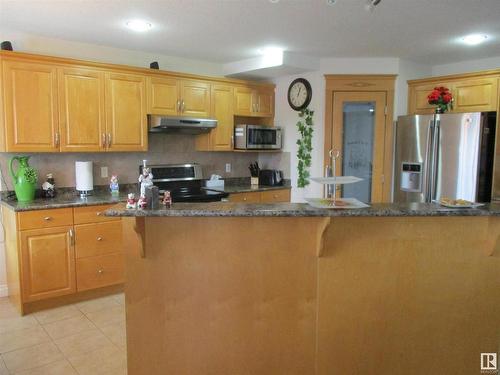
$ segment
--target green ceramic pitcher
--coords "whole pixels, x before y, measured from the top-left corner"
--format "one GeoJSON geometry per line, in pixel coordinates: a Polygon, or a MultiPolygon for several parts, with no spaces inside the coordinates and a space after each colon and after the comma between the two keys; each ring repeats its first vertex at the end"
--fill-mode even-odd
{"type": "Polygon", "coordinates": [[[34,200],[36,187],[37,178],[37,174],[36,170],[29,165],[28,161],[31,156],[15,156],[10,159],[9,164],[9,171],[13,181],[15,193],[18,201],[23,202],[34,200]],[[18,161],[19,165],[17,171],[14,171],[13,166],[13,161],[18,161]]]}

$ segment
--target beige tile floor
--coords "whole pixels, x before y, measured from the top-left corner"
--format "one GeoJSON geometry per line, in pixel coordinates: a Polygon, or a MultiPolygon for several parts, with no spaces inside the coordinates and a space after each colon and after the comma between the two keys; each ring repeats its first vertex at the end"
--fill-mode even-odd
{"type": "Polygon", "coordinates": [[[17,311],[7,298],[0,298],[0,375],[18,374],[29,375],[126,375],[126,344],[124,298],[123,293],[43,311],[21,317],[17,311]]]}

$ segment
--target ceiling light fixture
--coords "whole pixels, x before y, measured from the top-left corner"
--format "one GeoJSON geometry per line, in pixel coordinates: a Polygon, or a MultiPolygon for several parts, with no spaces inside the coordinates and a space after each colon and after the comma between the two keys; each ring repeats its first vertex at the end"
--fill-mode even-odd
{"type": "Polygon", "coordinates": [[[130,29],[137,32],[144,32],[149,30],[152,28],[152,24],[149,22],[142,20],[137,19],[135,20],[131,20],[126,22],[126,26],[130,29]]]}
{"type": "Polygon", "coordinates": [[[326,1],[328,5],[332,6],[336,4],[337,0],[328,0],[326,1]]]}
{"type": "Polygon", "coordinates": [[[281,65],[283,61],[283,54],[284,50],[283,48],[275,47],[268,47],[261,50],[263,61],[266,65],[272,66],[281,65]]]}
{"type": "Polygon", "coordinates": [[[478,45],[484,42],[488,39],[488,36],[483,34],[471,34],[461,38],[461,41],[467,45],[472,46],[478,45]]]}

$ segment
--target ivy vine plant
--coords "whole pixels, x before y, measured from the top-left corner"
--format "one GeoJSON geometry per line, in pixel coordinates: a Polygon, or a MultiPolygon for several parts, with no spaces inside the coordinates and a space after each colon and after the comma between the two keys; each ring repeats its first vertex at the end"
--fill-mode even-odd
{"type": "Polygon", "coordinates": [[[298,149],[297,153],[298,163],[298,175],[297,186],[300,188],[306,187],[309,183],[310,172],[309,171],[311,164],[312,141],[313,129],[313,119],[314,111],[304,108],[299,113],[299,121],[296,123],[300,136],[297,141],[298,149]]]}

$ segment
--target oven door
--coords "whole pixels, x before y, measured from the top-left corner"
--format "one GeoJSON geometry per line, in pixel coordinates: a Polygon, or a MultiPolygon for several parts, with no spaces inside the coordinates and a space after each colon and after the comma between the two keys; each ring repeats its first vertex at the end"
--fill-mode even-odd
{"type": "Polygon", "coordinates": [[[246,142],[246,149],[269,149],[278,150],[282,148],[282,143],[281,128],[273,128],[247,126],[246,142]]]}

